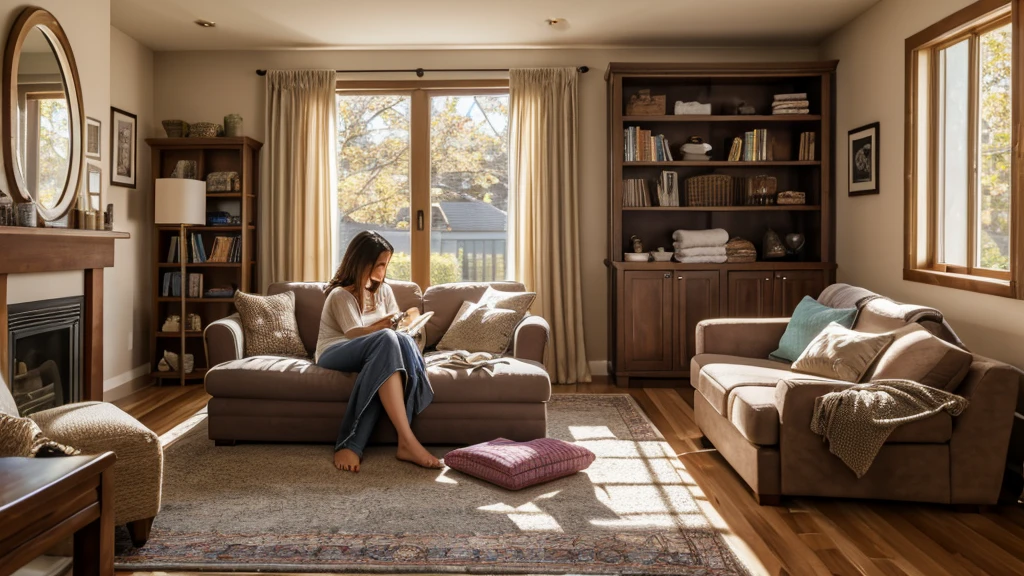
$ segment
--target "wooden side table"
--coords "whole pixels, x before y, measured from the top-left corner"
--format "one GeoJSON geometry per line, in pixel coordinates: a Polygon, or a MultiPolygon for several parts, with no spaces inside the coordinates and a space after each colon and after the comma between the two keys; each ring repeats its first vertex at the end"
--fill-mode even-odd
{"type": "Polygon", "coordinates": [[[0,576],[7,576],[70,535],[74,535],[73,572],[75,576],[113,576],[114,507],[111,468],[116,459],[112,451],[99,455],[45,458],[0,458],[0,576]]]}

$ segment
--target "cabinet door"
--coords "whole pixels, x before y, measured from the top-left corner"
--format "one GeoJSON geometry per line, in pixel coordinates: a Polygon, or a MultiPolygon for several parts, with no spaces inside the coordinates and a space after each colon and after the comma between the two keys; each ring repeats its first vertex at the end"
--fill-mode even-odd
{"type": "Polygon", "coordinates": [[[773,288],[772,271],[729,271],[728,276],[728,282],[727,291],[728,295],[727,310],[727,317],[761,318],[773,316],[773,288]]]}
{"type": "Polygon", "coordinates": [[[664,271],[626,271],[624,275],[623,298],[623,324],[619,338],[624,338],[623,368],[627,371],[646,371],[671,370],[673,366],[672,341],[673,336],[672,313],[672,274],[664,271]]]}
{"type": "Polygon", "coordinates": [[[676,334],[675,341],[677,370],[687,370],[695,353],[695,336],[697,324],[702,320],[720,317],[719,295],[720,291],[718,271],[689,271],[674,273],[676,334]]]}
{"type": "Polygon", "coordinates": [[[775,299],[774,310],[776,316],[788,318],[805,295],[816,299],[824,288],[824,271],[818,270],[791,270],[789,271],[777,271],[773,274],[775,278],[774,295],[775,299]]]}

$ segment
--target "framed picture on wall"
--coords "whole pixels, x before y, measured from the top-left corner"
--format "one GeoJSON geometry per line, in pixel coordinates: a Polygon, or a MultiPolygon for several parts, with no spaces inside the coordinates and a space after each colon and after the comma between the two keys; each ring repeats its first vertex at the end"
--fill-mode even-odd
{"type": "Polygon", "coordinates": [[[137,119],[136,115],[111,107],[111,141],[112,151],[110,159],[110,184],[116,186],[135,188],[137,176],[137,119]]]}
{"type": "Polygon", "coordinates": [[[875,122],[849,131],[848,140],[848,195],[853,196],[873,194],[879,194],[879,123],[875,122]]]}
{"type": "Polygon", "coordinates": [[[88,210],[99,211],[102,204],[102,170],[100,166],[91,162],[87,164],[86,195],[86,207],[88,210]]]}
{"type": "Polygon", "coordinates": [[[100,120],[90,117],[86,117],[85,144],[85,156],[90,159],[101,160],[101,133],[102,125],[100,120]]]}

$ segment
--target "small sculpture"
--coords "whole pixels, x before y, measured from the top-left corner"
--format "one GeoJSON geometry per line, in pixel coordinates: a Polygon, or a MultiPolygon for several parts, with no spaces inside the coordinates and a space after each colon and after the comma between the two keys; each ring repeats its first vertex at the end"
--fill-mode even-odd
{"type": "Polygon", "coordinates": [[[674,105],[674,115],[712,115],[712,107],[710,103],[702,103],[698,101],[676,101],[674,105]]]}
{"type": "Polygon", "coordinates": [[[192,160],[179,160],[177,163],[171,174],[171,178],[176,178],[197,179],[197,162],[192,160]]]}
{"type": "Polygon", "coordinates": [[[656,251],[650,251],[651,256],[655,261],[660,262],[666,262],[671,261],[674,253],[665,251],[665,247],[658,247],[656,251]]]}
{"type": "Polygon", "coordinates": [[[752,115],[756,114],[756,109],[751,105],[746,104],[746,101],[740,100],[736,108],[736,115],[752,115]]]}
{"type": "Polygon", "coordinates": [[[178,332],[180,329],[180,315],[170,315],[163,324],[162,329],[163,332],[178,332]]]}
{"type": "Polygon", "coordinates": [[[704,142],[702,138],[698,136],[691,136],[686,143],[681,146],[681,150],[684,161],[706,161],[712,149],[711,145],[704,142]]]}
{"type": "Polygon", "coordinates": [[[644,251],[643,245],[641,240],[638,236],[632,235],[630,239],[633,249],[634,253],[643,253],[644,251]]]}
{"type": "Polygon", "coordinates": [[[778,234],[773,229],[769,228],[765,234],[763,240],[763,248],[762,253],[764,259],[773,258],[783,258],[786,254],[786,250],[778,234]]]}
{"type": "Polygon", "coordinates": [[[170,372],[170,367],[165,358],[161,358],[158,364],[157,368],[159,372],[170,372]]]}
{"type": "Polygon", "coordinates": [[[801,251],[805,244],[805,238],[803,234],[797,233],[790,233],[785,236],[784,241],[789,254],[796,254],[801,251]]]}
{"type": "MultiPolygon", "coordinates": [[[[176,352],[165,351],[161,361],[166,363],[170,366],[171,370],[178,370],[179,356],[176,352]]],[[[194,369],[194,356],[191,354],[184,354],[184,373],[187,374],[191,373],[194,369]]]]}
{"type": "Polygon", "coordinates": [[[201,331],[202,327],[201,319],[199,315],[192,313],[188,313],[186,320],[186,329],[189,331],[201,331]]]}

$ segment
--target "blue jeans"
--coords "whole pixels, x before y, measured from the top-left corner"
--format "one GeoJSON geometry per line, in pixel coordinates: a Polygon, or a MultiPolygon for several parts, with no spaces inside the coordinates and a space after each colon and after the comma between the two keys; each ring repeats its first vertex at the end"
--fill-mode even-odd
{"type": "Polygon", "coordinates": [[[411,424],[414,415],[419,413],[429,405],[433,398],[433,391],[429,383],[423,358],[412,338],[389,329],[384,329],[367,335],[333,345],[322,353],[317,365],[324,368],[346,372],[358,372],[335,446],[336,451],[346,448],[361,457],[383,409],[378,393],[381,386],[392,374],[401,373],[403,378],[404,394],[407,417],[411,424]]]}

